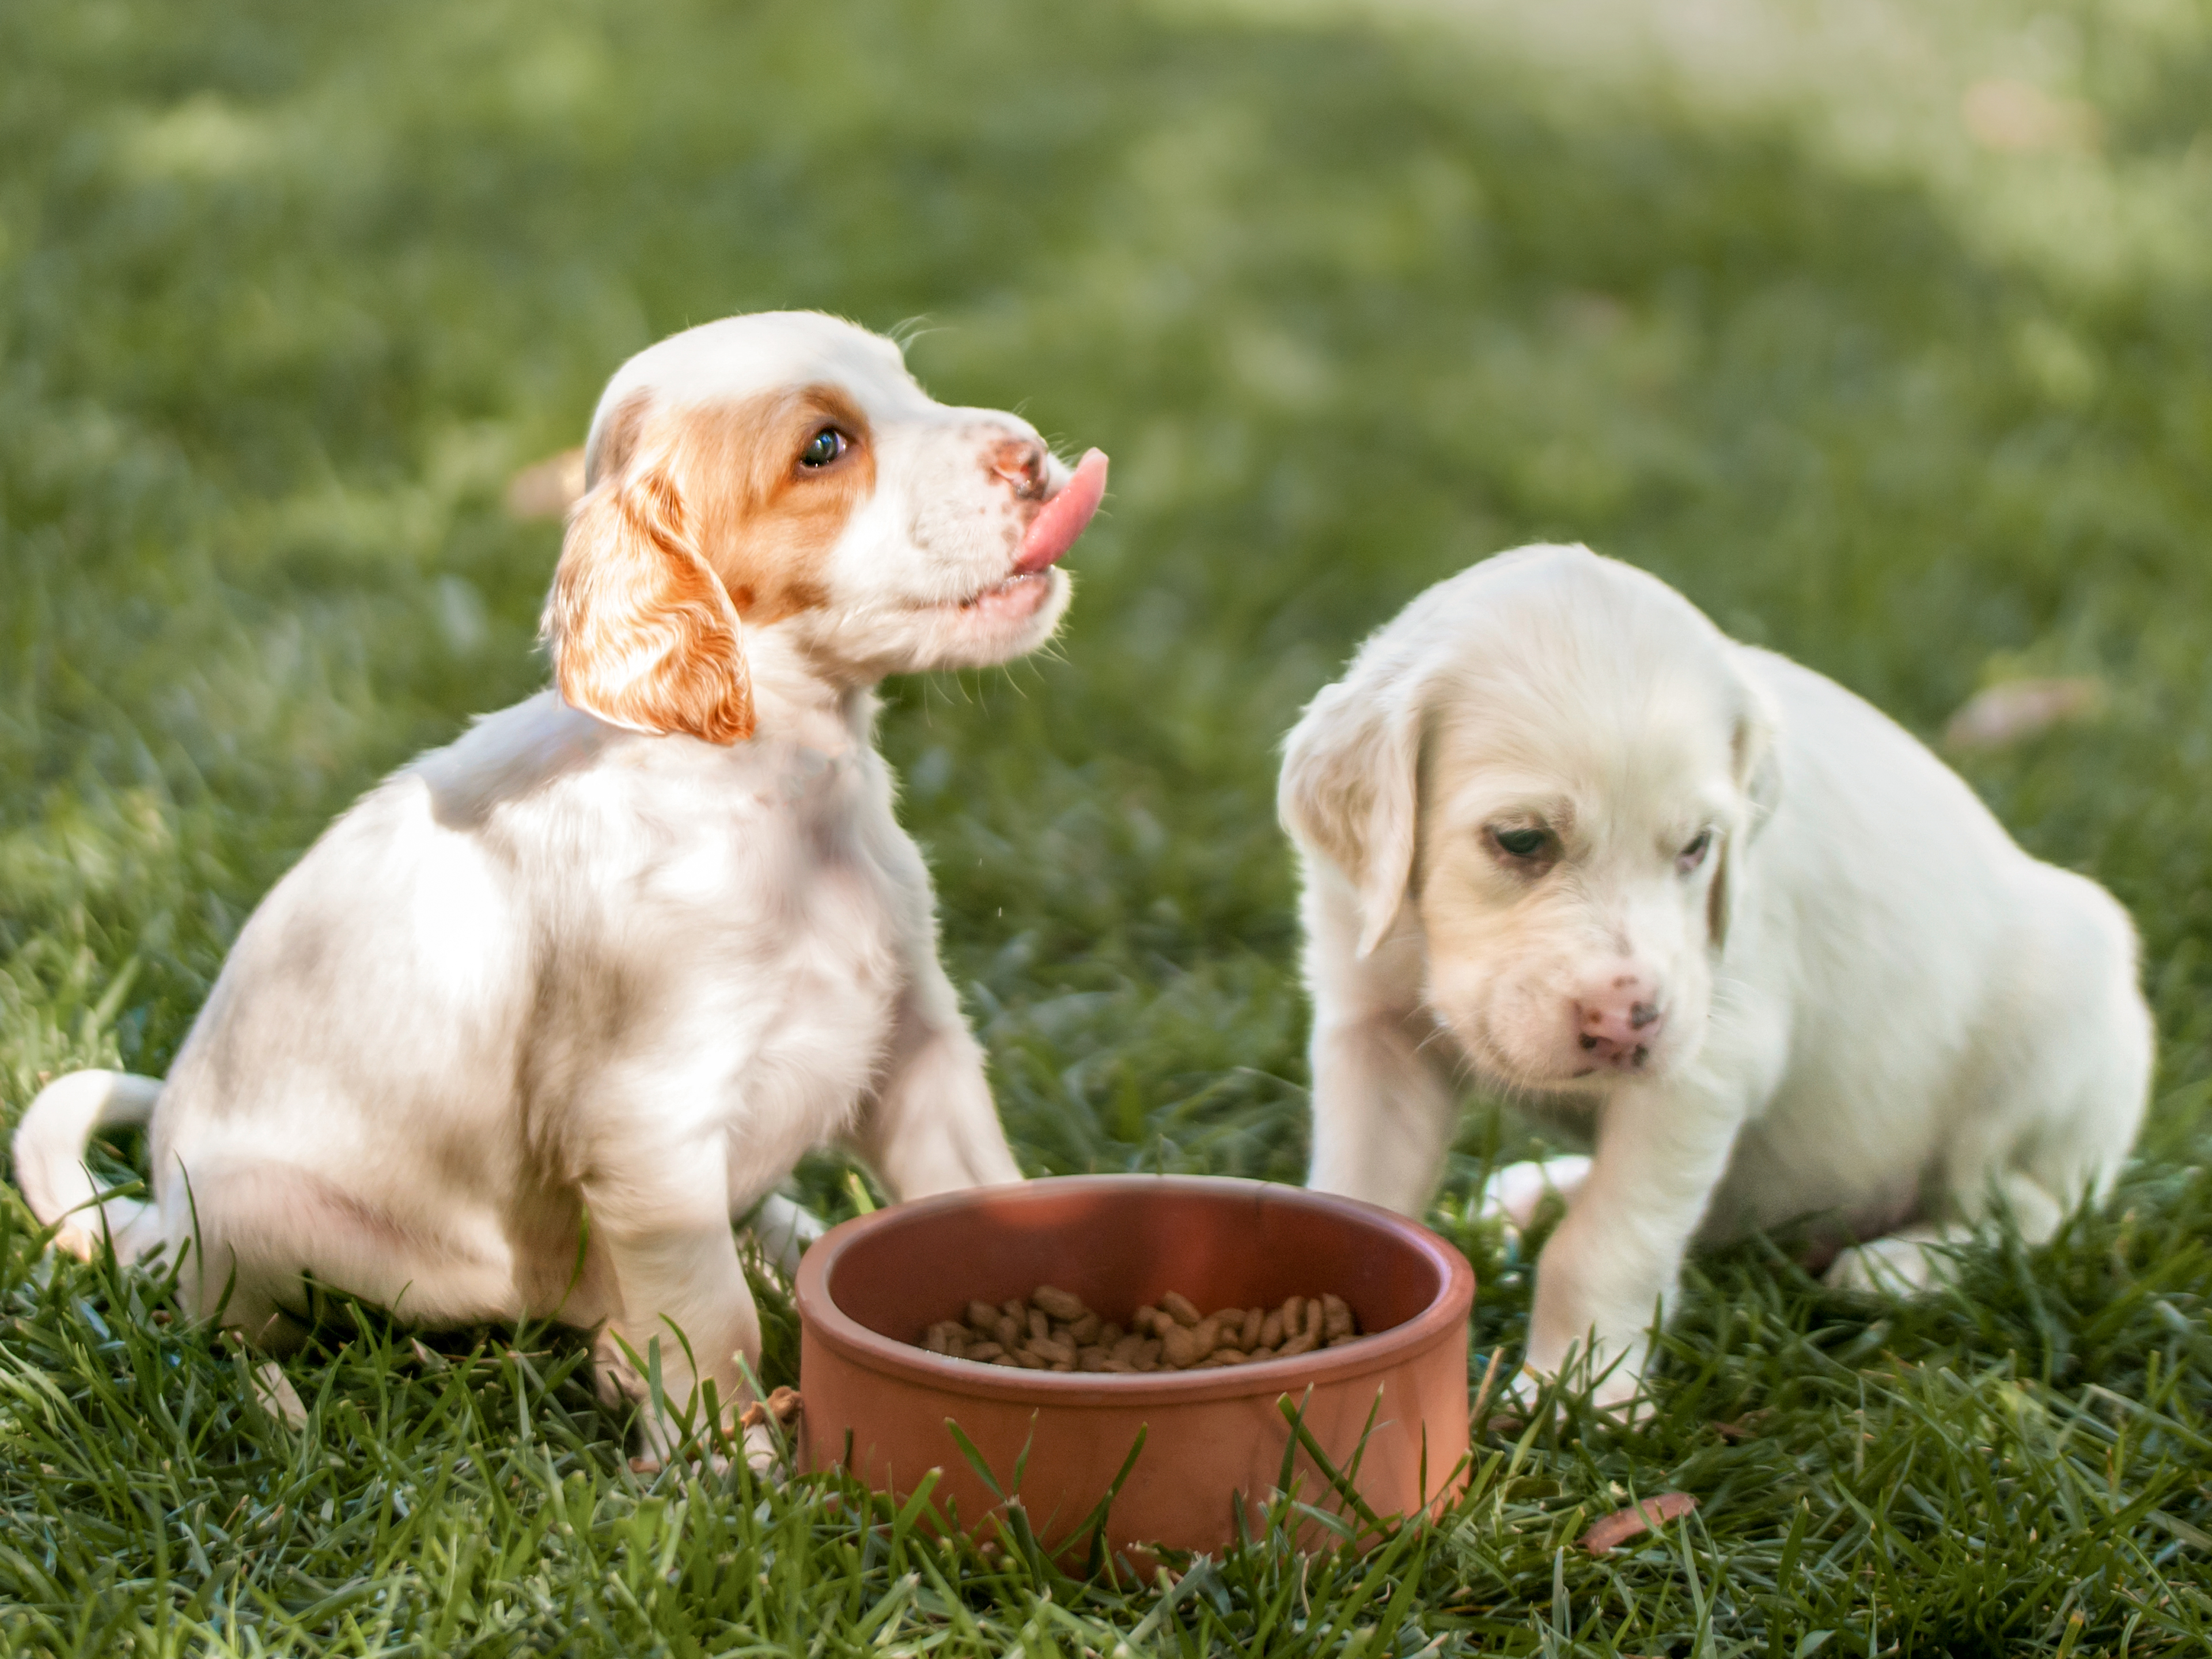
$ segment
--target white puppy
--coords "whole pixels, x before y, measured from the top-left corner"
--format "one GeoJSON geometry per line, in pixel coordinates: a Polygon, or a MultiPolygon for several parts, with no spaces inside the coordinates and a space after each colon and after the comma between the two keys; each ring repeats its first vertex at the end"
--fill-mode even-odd
{"type": "MultiPolygon", "coordinates": [[[[198,1308],[278,1346],[307,1276],[427,1325],[545,1317],[599,1331],[602,1394],[638,1397],[643,1384],[624,1358],[658,1345],[665,1397],[681,1411],[707,1379],[733,1407],[760,1334],[732,1231],[812,1146],[842,1138],[900,1198],[1018,1178],[954,992],[939,962],[928,872],[892,813],[892,781],[872,744],[876,681],[885,673],[1006,661],[1048,638],[1070,597],[1058,560],[1098,504],[1105,459],[1094,453],[1073,476],[1018,416],[933,403],[887,341],[818,313],[736,317],[674,336],[630,360],[608,386],[589,433],[589,489],[573,513],[545,617],[559,686],[482,721],[373,790],[319,841],[250,918],[164,1083],[100,1072],[64,1078],[38,1097],[15,1136],[16,1174],[36,1215],[81,1254],[106,1230],[127,1259],[167,1246],[198,1308]],[[94,1127],[151,1119],[153,1202],[95,1199],[82,1153],[94,1127]]],[[[654,1419],[647,1449],[665,1455],[674,1431],[654,1419]]]]}
{"type": "Polygon", "coordinates": [[[1304,863],[1305,970],[1313,1000],[1314,1186],[1417,1213],[1431,1196],[1456,1119],[1456,1070],[1590,1131],[1594,1156],[1509,1172],[1492,1201],[1522,1215],[1555,1183],[1570,1207],[1540,1257],[1527,1362],[1531,1374],[1556,1375],[1577,1348],[1603,1376],[1597,1398],[1617,1404],[1638,1391],[1646,1328],[1674,1288],[1686,1248],[1812,1218],[1861,1244],[1835,1261],[1831,1282],[1921,1285],[1940,1266],[1943,1247],[2002,1206],[2031,1242],[2049,1238],[2071,1206],[2108,1189],[2142,1116],[2154,1050],[2129,918],[2100,887],[2025,855],[1964,783],[1908,734],[1847,690],[1776,655],[1733,642],[1660,580],[1578,548],[1534,547],[1488,560],[1421,594],[1313,702],[1288,741],[1279,808],[1304,863]]]}

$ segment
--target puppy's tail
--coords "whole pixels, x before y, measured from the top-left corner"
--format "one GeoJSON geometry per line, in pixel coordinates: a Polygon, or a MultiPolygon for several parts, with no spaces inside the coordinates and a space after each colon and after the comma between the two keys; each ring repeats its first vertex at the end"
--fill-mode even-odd
{"type": "Polygon", "coordinates": [[[103,1234],[112,1241],[118,1261],[138,1261],[163,1240],[161,1217],[153,1203],[135,1199],[99,1196],[104,1189],[82,1159],[92,1133],[101,1128],[145,1126],[152,1117],[162,1085],[155,1079],[119,1072],[91,1070],[69,1073],[49,1085],[37,1096],[16,1129],[13,1145],[15,1174],[29,1206],[42,1225],[58,1226],[54,1245],[88,1261],[98,1255],[103,1234]]]}

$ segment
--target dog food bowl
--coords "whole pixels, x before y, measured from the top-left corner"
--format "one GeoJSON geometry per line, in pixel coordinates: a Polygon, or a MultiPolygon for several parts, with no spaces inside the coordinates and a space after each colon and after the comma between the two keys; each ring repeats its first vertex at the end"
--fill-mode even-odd
{"type": "MultiPolygon", "coordinates": [[[[1144,1571],[1159,1547],[1218,1553],[1257,1529],[1288,1464],[1297,1498],[1367,1531],[1373,1521],[1442,1508],[1463,1483],[1469,1445],[1467,1339],[1474,1278],[1463,1255],[1422,1226],[1374,1206],[1286,1186],[1231,1179],[1131,1176],[1058,1178],[953,1194],[887,1208],[836,1226],[806,1251],[798,1277],[805,1466],[846,1468],[873,1488],[906,1498],[936,1471],[929,1503],[962,1531],[990,1536],[1012,1501],[1046,1548],[1071,1561],[1101,1542],[1144,1571]],[[1334,1292],[1352,1304],[1364,1337],[1351,1345],[1212,1370],[1122,1375],[1021,1370],[942,1357],[917,1346],[930,1322],[958,1316],[970,1297],[999,1303],[1047,1284],[1073,1292],[1103,1316],[1125,1324],[1138,1306],[1178,1291],[1204,1310],[1334,1292]]],[[[1307,1547],[1331,1541],[1329,1528],[1309,1520],[1299,1534],[1307,1547]]]]}

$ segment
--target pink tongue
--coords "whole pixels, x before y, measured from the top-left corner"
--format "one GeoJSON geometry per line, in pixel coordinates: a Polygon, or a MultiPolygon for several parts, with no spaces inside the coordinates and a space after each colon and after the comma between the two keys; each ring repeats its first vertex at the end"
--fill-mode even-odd
{"type": "Polygon", "coordinates": [[[1076,541],[1091,520],[1103,497],[1109,463],[1104,453],[1093,447],[1083,456],[1067,485],[1045,504],[1029,528],[1015,565],[1016,572],[1025,574],[1042,571],[1055,563],[1076,541]]]}

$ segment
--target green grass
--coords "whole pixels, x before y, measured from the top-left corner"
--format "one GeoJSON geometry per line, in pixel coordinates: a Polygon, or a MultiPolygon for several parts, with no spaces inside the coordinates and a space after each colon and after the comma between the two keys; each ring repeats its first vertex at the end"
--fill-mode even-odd
{"type": "MultiPolygon", "coordinates": [[[[0,1648],[10,1652],[1116,1653],[2193,1654],[2212,1632],[2212,17],[2200,0],[2009,7],[1733,0],[1724,38],[1671,33],[1626,0],[923,5],[382,0],[350,7],[16,0],[0,10],[0,1105],[11,1123],[45,1073],[94,1062],[163,1070],[255,898],[379,773],[543,682],[532,635],[557,533],[501,515],[509,471],[576,439],[603,377],[657,335],[732,310],[817,305],[882,327],[926,319],[910,360],[940,397],[1025,408],[1049,434],[1115,455],[1115,495],[1076,556],[1080,596],[1059,649],[1012,672],[891,685],[884,737],[939,881],[947,947],[1027,1167],[1300,1174],[1304,1078],[1288,860],[1271,816],[1274,744],[1364,631],[1472,557],[1538,536],[1582,539],[1668,576],[1729,628],[1829,672],[1926,732],[1983,680],[2021,671],[2103,674],[2108,713],[1966,768],[2031,849],[2107,882],[2139,919],[2163,1046],[2154,1121],[2114,1205],[2035,1253],[1993,1242],[1954,1292],[1885,1311],[1846,1305],[1760,1248],[1699,1264],[1650,1422],[1627,1431],[1575,1410],[1518,1441],[1486,1436],[1469,1504],[1359,1560],[1296,1560],[1269,1540],[1158,1589],[1072,1583],[1024,1556],[933,1545],[834,1484],[640,1483],[559,1333],[409,1334],[342,1308],[289,1372],[313,1413],[295,1435],[252,1406],[242,1358],[165,1316],[158,1285],[40,1257],[20,1201],[0,1198],[0,1648]],[[1963,88],[2006,76],[2095,109],[2048,154],[1987,153],[1960,127],[1963,88]],[[1574,1547],[1589,1516],[1664,1488],[1698,1495],[1693,1518],[1602,1559],[1574,1547]]],[[[1519,1340],[1528,1269],[1464,1214],[1482,1170],[1526,1137],[1478,1108],[1436,1213],[1480,1274],[1477,1360],[1519,1340]]],[[[792,1364],[787,1307],[772,1297],[771,1375],[792,1364]]],[[[851,1203],[826,1161],[807,1180],[833,1213],[851,1203]]]]}

